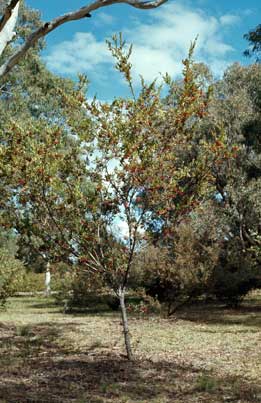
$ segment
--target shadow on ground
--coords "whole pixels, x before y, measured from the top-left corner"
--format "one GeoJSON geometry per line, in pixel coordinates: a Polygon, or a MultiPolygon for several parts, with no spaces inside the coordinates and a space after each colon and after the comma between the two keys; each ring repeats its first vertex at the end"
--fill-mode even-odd
{"type": "Polygon", "coordinates": [[[58,342],[66,325],[73,328],[74,324],[58,325],[42,323],[32,326],[25,326],[17,327],[6,325],[0,325],[0,402],[13,403],[46,403],[50,402],[57,403],[81,402],[98,403],[106,402],[124,403],[153,402],[157,403],[188,402],[232,402],[253,403],[261,402],[261,392],[256,385],[248,383],[243,379],[235,378],[222,378],[210,372],[167,359],[158,361],[139,358],[134,362],[129,362],[121,355],[92,346],[87,351],[80,353],[69,347],[58,342]]]}
{"type": "MultiPolygon", "coordinates": [[[[249,328],[257,327],[260,331],[261,325],[261,304],[252,306],[250,305],[241,306],[236,309],[229,309],[225,307],[220,305],[210,304],[198,304],[186,308],[182,310],[176,314],[176,318],[187,320],[194,322],[202,323],[206,324],[229,325],[239,325],[246,326],[249,328]]],[[[247,330],[247,332],[252,331],[256,331],[253,329],[247,330]]]]}

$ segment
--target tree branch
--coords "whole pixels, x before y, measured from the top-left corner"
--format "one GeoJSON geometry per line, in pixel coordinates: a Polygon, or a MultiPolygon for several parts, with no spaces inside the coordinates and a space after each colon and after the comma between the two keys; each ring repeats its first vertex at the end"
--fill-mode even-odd
{"type": "MultiPolygon", "coordinates": [[[[90,13],[100,8],[116,4],[124,3],[136,8],[141,9],[151,9],[159,7],[168,0],[151,0],[147,1],[137,0],[96,0],[96,1],[77,10],[76,11],[70,12],[56,18],[49,22],[44,23],[40,28],[35,31],[29,36],[25,42],[0,68],[0,77],[3,77],[10,72],[10,71],[19,61],[26,54],[28,50],[36,44],[40,39],[48,34],[54,30],[58,27],[68,22],[81,19],[90,16],[90,13]]],[[[13,0],[10,4],[14,2],[18,0],[13,0]]],[[[4,17],[7,12],[5,10],[4,17]]]]}
{"type": "Polygon", "coordinates": [[[11,0],[9,4],[7,6],[4,11],[4,13],[0,21],[0,57],[1,55],[8,44],[13,38],[15,35],[14,29],[17,21],[19,8],[19,4],[20,0],[11,0]]]}
{"type": "Polygon", "coordinates": [[[4,13],[0,21],[0,33],[1,33],[11,16],[13,11],[20,0],[11,0],[9,4],[6,7],[4,11],[4,13]]]}

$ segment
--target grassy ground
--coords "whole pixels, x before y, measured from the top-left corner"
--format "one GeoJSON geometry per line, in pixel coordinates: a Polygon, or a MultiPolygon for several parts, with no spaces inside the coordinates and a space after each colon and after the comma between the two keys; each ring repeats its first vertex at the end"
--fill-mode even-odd
{"type": "Polygon", "coordinates": [[[51,402],[106,403],[156,403],[223,402],[254,403],[261,402],[261,298],[257,295],[254,300],[249,299],[240,310],[226,310],[216,307],[203,305],[186,309],[170,320],[153,317],[131,317],[130,324],[136,360],[130,363],[125,359],[119,317],[118,313],[107,312],[83,314],[63,315],[50,299],[42,298],[14,298],[6,311],[0,311],[0,403],[51,402]]]}

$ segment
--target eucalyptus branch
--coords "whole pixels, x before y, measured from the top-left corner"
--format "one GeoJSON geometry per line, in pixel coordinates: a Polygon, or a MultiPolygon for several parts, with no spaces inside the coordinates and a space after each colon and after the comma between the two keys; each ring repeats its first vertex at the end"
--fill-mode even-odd
{"type": "MultiPolygon", "coordinates": [[[[101,8],[115,4],[126,4],[139,9],[151,9],[156,8],[165,3],[168,0],[141,1],[143,0],[96,0],[96,1],[72,12],[67,13],[61,16],[55,18],[49,22],[44,23],[41,27],[36,30],[28,37],[23,45],[8,59],[4,62],[0,68],[0,77],[3,77],[11,71],[16,64],[24,57],[28,50],[37,44],[39,40],[60,26],[68,22],[82,19],[91,16],[90,13],[101,8]]],[[[0,26],[4,26],[6,22],[6,19],[15,6],[18,2],[16,0],[12,0],[10,4],[7,7],[2,18],[0,26]]],[[[2,32],[0,29],[0,39],[2,32]]]]}
{"type": "Polygon", "coordinates": [[[11,0],[7,6],[6,7],[4,11],[4,13],[0,21],[0,33],[1,33],[12,15],[13,11],[18,4],[20,0],[11,0]]]}
{"type": "Polygon", "coordinates": [[[6,47],[12,40],[15,35],[14,29],[17,21],[18,17],[19,6],[20,0],[11,0],[4,10],[4,13],[0,21],[0,57],[6,47]]]}

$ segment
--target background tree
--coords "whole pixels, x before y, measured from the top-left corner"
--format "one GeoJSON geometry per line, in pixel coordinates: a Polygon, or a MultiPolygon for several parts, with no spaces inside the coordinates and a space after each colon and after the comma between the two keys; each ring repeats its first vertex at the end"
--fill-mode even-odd
{"type": "Polygon", "coordinates": [[[245,50],[244,55],[248,57],[256,57],[256,61],[258,62],[260,61],[261,49],[261,24],[259,24],[255,29],[248,32],[248,33],[244,35],[244,38],[248,41],[249,45],[249,49],[245,50]]]}
{"type": "Polygon", "coordinates": [[[227,166],[222,166],[216,167],[216,184],[224,203],[226,214],[232,221],[230,223],[230,231],[236,231],[235,235],[240,242],[242,251],[246,251],[257,243],[258,245],[258,240],[254,235],[260,233],[260,178],[261,169],[260,148],[260,105],[261,72],[259,63],[248,67],[244,67],[237,65],[230,67],[224,76],[224,79],[216,85],[217,92],[216,101],[214,101],[212,111],[210,117],[216,126],[223,126],[228,134],[228,141],[232,144],[237,151],[237,157],[227,166]]]}
{"type": "Polygon", "coordinates": [[[213,170],[217,191],[213,206],[218,219],[220,228],[225,228],[219,258],[212,279],[212,291],[219,299],[230,300],[234,304],[252,288],[260,286],[260,276],[257,271],[260,266],[260,224],[261,220],[260,199],[260,175],[261,171],[260,148],[260,79],[261,75],[260,64],[255,64],[245,67],[235,64],[227,69],[222,80],[213,84],[214,93],[210,105],[209,114],[204,120],[202,129],[207,131],[211,129],[218,132],[223,129],[226,133],[228,145],[234,153],[234,158],[223,163],[214,165],[213,170]]]}
{"type": "MultiPolygon", "coordinates": [[[[222,80],[214,82],[206,66],[199,65],[193,66],[196,79],[206,90],[211,84],[212,94],[209,104],[208,114],[201,120],[197,130],[197,140],[209,139],[209,133],[226,134],[223,139],[226,145],[225,150],[233,157],[214,160],[211,169],[214,185],[210,191],[208,204],[200,202],[198,207],[208,211],[208,214],[195,214],[197,208],[185,215],[180,223],[169,217],[159,225],[157,219],[155,226],[151,228],[154,235],[155,254],[152,250],[149,257],[138,259],[140,269],[145,275],[143,283],[147,291],[169,305],[169,311],[192,297],[207,296],[224,301],[229,305],[234,306],[252,289],[260,286],[260,274],[258,270],[260,264],[260,176],[260,65],[245,67],[235,64],[226,71],[222,80]],[[214,239],[212,228],[209,222],[211,216],[215,217],[213,229],[218,231],[214,239]],[[208,229],[201,236],[203,227],[208,229]],[[200,226],[195,225],[198,220],[200,226]],[[199,267],[204,268],[202,273],[199,267]]],[[[173,82],[166,100],[168,106],[176,104],[179,95],[183,90],[183,82],[173,82]]],[[[201,146],[200,141],[195,141],[193,145],[194,156],[201,146]]],[[[215,145],[218,149],[224,146],[218,141],[215,145]]],[[[185,148],[184,159],[187,152],[185,148]]]]}

